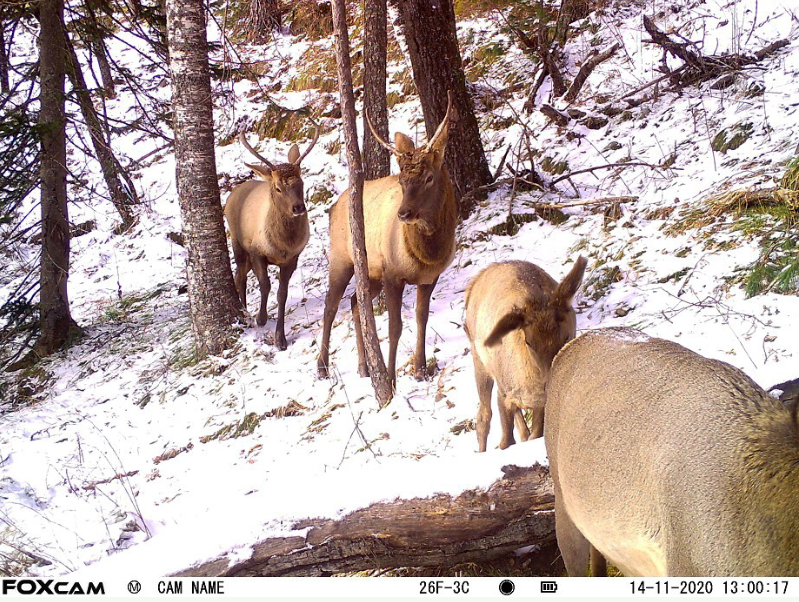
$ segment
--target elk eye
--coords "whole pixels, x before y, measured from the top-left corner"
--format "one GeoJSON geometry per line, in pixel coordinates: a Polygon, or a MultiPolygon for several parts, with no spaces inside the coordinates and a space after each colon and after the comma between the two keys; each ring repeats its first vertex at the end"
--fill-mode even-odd
{"type": "Polygon", "coordinates": [[[425,182],[427,184],[431,183],[433,180],[433,176],[432,174],[428,176],[425,182]]]}

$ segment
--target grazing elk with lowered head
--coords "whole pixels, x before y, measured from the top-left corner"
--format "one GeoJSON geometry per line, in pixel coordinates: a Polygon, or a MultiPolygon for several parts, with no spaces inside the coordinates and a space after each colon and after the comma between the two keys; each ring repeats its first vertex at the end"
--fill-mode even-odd
{"type": "Polygon", "coordinates": [[[545,388],[552,361],[561,347],[575,336],[577,322],[571,302],[581,284],[587,260],[580,256],[562,282],[557,282],[539,267],[526,261],[511,261],[492,264],[472,279],[466,290],[466,331],[470,340],[479,402],[476,430],[480,452],[485,452],[492,414],[491,397],[493,385],[497,384],[497,398],[502,434],[499,448],[504,449],[515,443],[513,434],[514,422],[522,442],[543,435],[545,395],[545,388]],[[533,432],[528,429],[522,413],[524,409],[533,409],[533,432]]]}
{"type": "Polygon", "coordinates": [[[610,328],[587,332],[565,346],[554,360],[547,391],[545,439],[554,484],[557,541],[570,575],[585,576],[590,556],[593,574],[605,573],[605,559],[614,563],[626,576],[799,576],[799,427],[796,410],[771,397],[739,370],[723,362],[707,359],[671,341],[649,337],[634,329],[610,328]]]}
{"type": "MultiPolygon", "coordinates": [[[[446,114],[434,135],[426,144],[417,149],[409,137],[401,133],[395,134],[395,146],[390,145],[371,128],[376,140],[396,156],[400,169],[400,174],[365,182],[363,194],[365,236],[368,264],[370,295],[372,300],[384,287],[389,316],[389,359],[387,368],[392,387],[396,381],[396,351],[402,328],[401,315],[402,296],[405,284],[417,285],[416,317],[418,330],[414,367],[416,379],[424,378],[426,372],[425,333],[429,310],[430,297],[439,276],[452,261],[455,251],[456,201],[444,157],[452,108],[451,97],[446,114]]],[[[328,377],[330,331],[341,299],[354,273],[354,264],[349,216],[349,191],[345,191],[330,210],[329,290],[326,297],[321,347],[318,363],[319,377],[328,377]]],[[[352,295],[351,304],[356,332],[360,375],[368,375],[356,295],[352,295]]]]}
{"type": "Polygon", "coordinates": [[[243,145],[266,166],[248,165],[262,180],[245,182],[237,186],[229,195],[224,211],[228,222],[236,266],[235,283],[242,304],[246,309],[246,295],[247,275],[251,269],[258,279],[261,297],[260,307],[256,320],[260,327],[267,321],[267,301],[271,286],[267,270],[268,265],[279,266],[278,311],[275,342],[281,351],[287,348],[284,326],[285,307],[289,281],[297,265],[298,258],[309,238],[309,228],[300,165],[318,140],[319,132],[317,127],[314,140],[301,156],[296,144],[292,146],[288,154],[288,163],[274,165],[252,148],[241,133],[239,138],[243,145]]]}

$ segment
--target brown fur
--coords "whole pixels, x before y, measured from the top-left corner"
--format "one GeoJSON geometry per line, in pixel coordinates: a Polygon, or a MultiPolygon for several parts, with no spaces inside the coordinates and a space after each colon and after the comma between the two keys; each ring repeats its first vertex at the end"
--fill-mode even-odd
{"type": "MultiPolygon", "coordinates": [[[[399,133],[395,136],[396,148],[389,147],[397,155],[401,170],[400,174],[365,183],[363,198],[365,234],[371,297],[375,296],[385,287],[389,316],[389,351],[388,372],[393,388],[396,378],[396,351],[402,328],[401,315],[402,294],[406,284],[417,285],[416,319],[418,329],[414,368],[416,378],[423,378],[426,372],[425,333],[428,318],[430,297],[440,274],[454,258],[457,210],[453,188],[443,158],[447,138],[448,114],[438,131],[428,144],[416,150],[408,137],[399,133]]],[[[329,290],[326,297],[321,348],[318,363],[319,377],[328,377],[330,330],[345,290],[354,273],[351,232],[349,222],[349,191],[345,191],[330,210],[329,290]]],[[[368,375],[356,297],[353,293],[351,305],[356,330],[360,375],[368,375]]]]}
{"type": "Polygon", "coordinates": [[[284,330],[285,305],[288,293],[288,284],[297,265],[298,259],[309,238],[309,227],[299,164],[301,160],[298,147],[294,145],[289,152],[289,163],[274,165],[270,163],[268,167],[249,165],[263,180],[241,183],[232,191],[225,206],[225,215],[228,222],[236,267],[235,283],[242,304],[246,309],[246,293],[247,277],[250,270],[254,272],[259,282],[261,297],[260,307],[256,321],[262,327],[267,321],[267,301],[271,286],[267,270],[268,265],[279,266],[278,312],[275,336],[275,344],[281,349],[287,349],[287,343],[284,330]]]}
{"type": "Polygon", "coordinates": [[[513,433],[514,421],[521,441],[543,435],[545,386],[553,358],[563,345],[575,336],[576,322],[572,301],[582,280],[587,259],[580,257],[560,285],[537,265],[523,261],[512,261],[492,264],[471,280],[466,291],[466,330],[470,340],[479,400],[477,431],[479,452],[485,452],[491,417],[491,396],[493,385],[497,384],[498,408],[502,430],[500,448],[504,449],[515,443],[513,433]],[[533,409],[533,428],[531,434],[521,412],[525,409],[533,409]]]}
{"type": "Polygon", "coordinates": [[[588,332],[565,346],[554,361],[547,392],[545,438],[554,483],[557,540],[570,575],[584,576],[592,547],[629,576],[799,576],[799,432],[790,408],[766,393],[741,371],[725,363],[707,359],[675,343],[650,337],[634,329],[610,328],[588,332]]]}

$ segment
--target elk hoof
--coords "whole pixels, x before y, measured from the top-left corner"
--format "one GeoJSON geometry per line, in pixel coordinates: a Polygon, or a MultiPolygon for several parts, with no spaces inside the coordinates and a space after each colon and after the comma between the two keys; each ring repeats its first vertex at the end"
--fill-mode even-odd
{"type": "Polygon", "coordinates": [[[267,318],[265,314],[263,314],[259,313],[256,318],[256,324],[260,327],[264,326],[267,322],[267,318]]]}

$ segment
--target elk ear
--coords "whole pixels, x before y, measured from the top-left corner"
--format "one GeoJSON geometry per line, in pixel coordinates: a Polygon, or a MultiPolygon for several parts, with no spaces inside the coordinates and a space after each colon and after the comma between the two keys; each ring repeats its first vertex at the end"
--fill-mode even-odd
{"type": "Polygon", "coordinates": [[[406,135],[402,133],[398,132],[395,135],[395,146],[398,151],[403,154],[407,153],[411,153],[415,150],[415,146],[412,140],[406,135]]]}
{"type": "Polygon", "coordinates": [[[265,166],[249,164],[244,164],[264,180],[269,180],[272,176],[272,170],[265,166]]]}
{"type": "Polygon", "coordinates": [[[572,269],[557,286],[553,296],[563,305],[570,305],[583,279],[584,273],[587,263],[587,259],[581,255],[576,261],[572,269]]]}
{"type": "Polygon", "coordinates": [[[513,330],[518,329],[524,326],[526,322],[526,317],[524,312],[520,309],[516,308],[511,312],[503,316],[496,325],[490,335],[485,339],[484,344],[488,347],[492,347],[498,344],[505,335],[513,330]]]}
{"type": "Polygon", "coordinates": [[[290,149],[288,155],[288,162],[292,164],[296,164],[300,157],[300,152],[298,147],[295,143],[290,149]]]}

